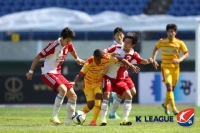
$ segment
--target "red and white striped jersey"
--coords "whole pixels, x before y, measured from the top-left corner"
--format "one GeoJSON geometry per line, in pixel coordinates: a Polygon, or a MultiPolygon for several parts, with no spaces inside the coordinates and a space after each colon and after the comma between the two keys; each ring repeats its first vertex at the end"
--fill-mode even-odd
{"type": "Polygon", "coordinates": [[[120,44],[114,40],[112,44],[111,43],[110,48],[112,46],[119,45],[123,45],[124,43],[123,41],[122,44],[120,44]]]}
{"type": "MultiPolygon", "coordinates": [[[[117,52],[120,54],[115,57],[117,57],[126,59],[128,61],[133,64],[141,64],[139,63],[143,60],[142,59],[137,52],[134,52],[134,50],[132,50],[128,53],[125,53],[123,49],[124,48],[123,45],[116,45],[112,46],[106,49],[104,49],[107,53],[111,53],[116,51],[117,52]]],[[[106,75],[110,77],[111,78],[120,79],[124,79],[127,73],[126,73],[128,68],[129,67],[125,65],[120,62],[115,62],[117,63],[110,63],[110,64],[107,71],[106,75]]]]}
{"type": "Polygon", "coordinates": [[[46,46],[39,54],[42,58],[45,58],[45,60],[42,64],[41,66],[42,74],[50,73],[59,74],[61,73],[61,66],[65,59],[68,53],[69,52],[73,52],[74,50],[73,44],[71,43],[66,46],[62,47],[64,46],[61,45],[60,38],[57,38],[59,39],[52,42],[48,43],[50,44],[46,46]]]}

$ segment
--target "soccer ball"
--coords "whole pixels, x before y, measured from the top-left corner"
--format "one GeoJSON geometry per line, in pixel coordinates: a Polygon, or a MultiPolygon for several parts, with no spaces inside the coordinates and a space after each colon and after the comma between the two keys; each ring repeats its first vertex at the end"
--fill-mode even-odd
{"type": "Polygon", "coordinates": [[[82,125],[85,121],[86,119],[86,115],[83,111],[79,110],[75,111],[74,115],[72,117],[73,122],[78,125],[82,125]]]}

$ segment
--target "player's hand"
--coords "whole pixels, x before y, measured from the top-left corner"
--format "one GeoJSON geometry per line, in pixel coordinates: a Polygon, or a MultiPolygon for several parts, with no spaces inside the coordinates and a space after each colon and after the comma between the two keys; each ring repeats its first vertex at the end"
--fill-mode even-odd
{"type": "Polygon", "coordinates": [[[69,84],[74,86],[75,84],[75,82],[69,82],[69,84]]]}
{"type": "Polygon", "coordinates": [[[34,74],[32,74],[28,72],[29,73],[26,73],[27,80],[32,80],[32,75],[34,74]]]}
{"type": "Polygon", "coordinates": [[[131,68],[132,69],[134,73],[138,73],[140,70],[140,68],[134,65],[132,65],[131,68]]]}
{"type": "Polygon", "coordinates": [[[87,61],[80,59],[76,59],[77,64],[81,65],[85,65],[83,64],[87,61]]]}
{"type": "Polygon", "coordinates": [[[159,65],[156,61],[153,61],[153,66],[157,71],[157,69],[159,65]]]}
{"type": "Polygon", "coordinates": [[[179,59],[173,59],[173,61],[172,62],[176,64],[180,63],[182,61],[179,59]]]}
{"type": "Polygon", "coordinates": [[[119,52],[115,51],[109,54],[112,56],[120,55],[119,54],[119,52]]]}
{"type": "Polygon", "coordinates": [[[153,63],[153,59],[151,58],[149,58],[148,61],[149,63],[153,63]]]}

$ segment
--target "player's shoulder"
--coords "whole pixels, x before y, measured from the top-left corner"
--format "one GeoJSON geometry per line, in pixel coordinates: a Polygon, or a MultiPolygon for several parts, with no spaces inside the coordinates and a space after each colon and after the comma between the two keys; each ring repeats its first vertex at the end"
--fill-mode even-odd
{"type": "Polygon", "coordinates": [[[108,59],[112,56],[109,54],[104,54],[103,57],[103,59],[107,60],[108,59]]]}
{"type": "Polygon", "coordinates": [[[182,43],[183,41],[181,39],[177,38],[175,38],[175,41],[179,43],[182,43]]]}
{"type": "Polygon", "coordinates": [[[94,59],[93,55],[92,57],[88,58],[86,61],[87,64],[91,64],[94,60],[94,59]]]}
{"type": "Polygon", "coordinates": [[[160,38],[159,41],[162,42],[167,40],[167,38],[160,38]]]}
{"type": "Polygon", "coordinates": [[[71,42],[67,45],[69,46],[73,46],[73,43],[71,42]]]}
{"type": "Polygon", "coordinates": [[[59,43],[59,41],[58,40],[54,40],[48,43],[51,43],[49,44],[59,43]]]}

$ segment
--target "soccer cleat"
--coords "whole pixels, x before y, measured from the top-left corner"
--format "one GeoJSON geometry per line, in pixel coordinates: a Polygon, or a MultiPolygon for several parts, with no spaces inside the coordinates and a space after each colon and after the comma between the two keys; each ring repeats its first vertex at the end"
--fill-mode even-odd
{"type": "Polygon", "coordinates": [[[178,110],[173,110],[174,115],[176,115],[180,112],[178,110]]]}
{"type": "Polygon", "coordinates": [[[112,114],[110,113],[108,117],[110,118],[108,119],[120,119],[120,117],[115,113],[116,114],[112,114]]]}
{"type": "Polygon", "coordinates": [[[50,118],[50,122],[54,123],[55,125],[59,125],[60,123],[60,122],[57,116],[52,117],[50,118]]]}
{"type": "Polygon", "coordinates": [[[101,126],[106,126],[108,124],[106,122],[102,122],[100,125],[101,126]]]}
{"type": "Polygon", "coordinates": [[[167,115],[171,114],[170,113],[166,106],[165,106],[163,102],[162,107],[164,108],[166,116],[167,115]]]}
{"type": "Polygon", "coordinates": [[[101,122],[100,126],[106,126],[107,124],[106,119],[102,119],[102,124],[101,122]]]}
{"type": "Polygon", "coordinates": [[[91,121],[90,126],[97,126],[96,121],[91,121]]]}
{"type": "Polygon", "coordinates": [[[120,125],[124,126],[128,126],[132,125],[132,122],[131,122],[127,120],[122,120],[124,121],[120,122],[120,125]]]}

